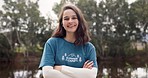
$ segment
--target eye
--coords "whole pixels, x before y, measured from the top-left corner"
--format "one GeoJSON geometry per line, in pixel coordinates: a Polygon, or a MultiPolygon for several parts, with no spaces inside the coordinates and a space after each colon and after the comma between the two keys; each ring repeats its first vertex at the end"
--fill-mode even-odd
{"type": "Polygon", "coordinates": [[[69,20],[69,18],[64,18],[64,20],[69,20]]]}
{"type": "Polygon", "coordinates": [[[72,17],[72,19],[77,19],[77,17],[72,17]]]}
{"type": "Polygon", "coordinates": [[[64,17],[64,20],[69,20],[69,17],[64,17]]]}

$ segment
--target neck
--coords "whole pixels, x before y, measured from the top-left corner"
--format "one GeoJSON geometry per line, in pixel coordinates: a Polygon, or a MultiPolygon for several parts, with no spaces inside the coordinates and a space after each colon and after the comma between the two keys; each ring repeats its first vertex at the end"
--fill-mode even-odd
{"type": "Polygon", "coordinates": [[[70,35],[70,33],[65,35],[67,36],[64,38],[66,41],[74,43],[76,39],[75,38],[74,34],[71,33],[70,35]]]}

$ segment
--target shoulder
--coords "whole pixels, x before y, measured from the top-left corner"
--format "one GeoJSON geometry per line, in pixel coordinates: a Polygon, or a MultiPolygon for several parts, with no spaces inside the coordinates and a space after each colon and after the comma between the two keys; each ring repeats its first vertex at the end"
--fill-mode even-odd
{"type": "Polygon", "coordinates": [[[52,45],[56,45],[60,43],[61,41],[62,43],[62,38],[52,37],[50,37],[46,42],[45,44],[52,45]]]}
{"type": "Polygon", "coordinates": [[[96,47],[90,42],[88,42],[83,45],[87,48],[90,48],[91,49],[96,47]]]}
{"type": "Polygon", "coordinates": [[[62,40],[62,38],[52,37],[51,37],[46,41],[45,46],[56,47],[59,45],[62,40]]]}
{"type": "Polygon", "coordinates": [[[56,42],[62,39],[60,38],[54,37],[50,37],[47,41],[47,43],[51,43],[56,42]]]}

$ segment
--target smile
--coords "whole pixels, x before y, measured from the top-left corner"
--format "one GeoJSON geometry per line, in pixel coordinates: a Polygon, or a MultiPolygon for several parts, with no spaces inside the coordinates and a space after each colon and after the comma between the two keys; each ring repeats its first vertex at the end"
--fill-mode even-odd
{"type": "Polygon", "coordinates": [[[72,28],[77,26],[75,25],[70,25],[66,27],[72,28]]]}

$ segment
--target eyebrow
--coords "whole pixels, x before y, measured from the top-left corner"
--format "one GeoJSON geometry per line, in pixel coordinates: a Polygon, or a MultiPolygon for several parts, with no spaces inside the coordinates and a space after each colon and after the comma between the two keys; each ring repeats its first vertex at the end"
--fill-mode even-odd
{"type": "MultiPolygon", "coordinates": [[[[77,17],[77,15],[73,15],[70,17],[77,17]]],[[[68,18],[70,16],[65,16],[62,18],[68,18]]]]}

